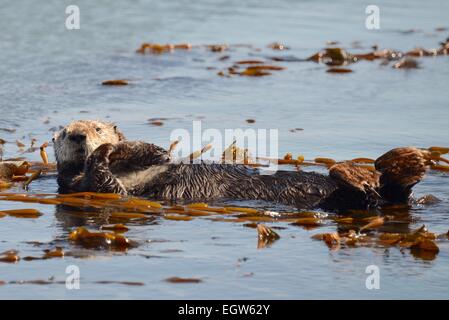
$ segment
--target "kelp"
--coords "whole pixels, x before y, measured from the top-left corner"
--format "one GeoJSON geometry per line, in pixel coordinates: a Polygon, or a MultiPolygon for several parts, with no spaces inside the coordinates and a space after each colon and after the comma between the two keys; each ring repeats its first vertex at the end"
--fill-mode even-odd
{"type": "Polygon", "coordinates": [[[300,218],[296,220],[291,224],[298,226],[312,227],[316,227],[321,225],[321,220],[318,218],[312,217],[308,217],[306,218],[300,218]]]}
{"type": "Polygon", "coordinates": [[[191,162],[196,159],[200,157],[205,153],[211,149],[212,149],[213,145],[212,144],[208,144],[205,146],[200,150],[195,151],[188,156],[185,160],[187,160],[191,162]]]}
{"type": "Polygon", "coordinates": [[[106,80],[102,82],[102,85],[109,86],[125,86],[129,84],[128,80],[122,79],[115,79],[113,80],[106,80]]]}
{"type": "Polygon", "coordinates": [[[44,166],[49,164],[48,157],[48,156],[45,149],[46,148],[48,147],[48,142],[46,142],[40,146],[40,155],[43,161],[44,166]]]}
{"type": "Polygon", "coordinates": [[[164,122],[157,120],[153,120],[155,121],[150,121],[149,124],[155,126],[163,126],[164,124],[164,122]]]}
{"type": "Polygon", "coordinates": [[[60,258],[64,257],[65,254],[62,248],[63,247],[57,247],[53,250],[44,250],[45,253],[43,257],[44,259],[55,258],[60,258]]]}
{"type": "Polygon", "coordinates": [[[346,68],[330,68],[325,71],[328,73],[349,73],[353,72],[353,70],[346,68]]]}
{"type": "Polygon", "coordinates": [[[42,173],[42,170],[37,170],[37,171],[33,173],[33,174],[29,176],[27,180],[24,182],[23,187],[26,190],[28,190],[28,188],[31,183],[32,182],[40,177],[42,173]]]}
{"type": "Polygon", "coordinates": [[[225,51],[229,49],[229,46],[225,44],[215,44],[213,45],[207,45],[206,48],[212,52],[221,52],[225,51]]]}
{"type": "Polygon", "coordinates": [[[246,148],[241,148],[236,145],[236,140],[234,140],[229,147],[224,150],[222,154],[222,158],[221,159],[223,163],[230,163],[237,164],[235,163],[244,164],[253,164],[249,150],[246,148]]]}
{"type": "Polygon", "coordinates": [[[393,65],[393,68],[398,69],[415,69],[419,68],[419,63],[417,60],[410,58],[406,58],[402,59],[393,65]]]}
{"type": "Polygon", "coordinates": [[[281,43],[277,42],[275,42],[270,44],[269,43],[268,48],[270,48],[274,50],[282,51],[285,50],[289,50],[290,48],[281,43]]]}
{"type": "Polygon", "coordinates": [[[124,250],[128,249],[131,245],[129,239],[119,234],[103,232],[93,232],[89,231],[84,227],[80,227],[75,230],[71,232],[69,236],[69,240],[75,242],[75,243],[87,248],[112,248],[120,250],[124,250]]]}
{"type": "Polygon", "coordinates": [[[190,283],[198,283],[202,282],[202,280],[198,278],[187,278],[175,277],[171,277],[164,280],[167,282],[172,283],[181,283],[185,284],[190,283]]]}
{"type": "Polygon", "coordinates": [[[128,231],[130,229],[124,225],[120,223],[121,224],[109,225],[104,225],[99,228],[102,230],[107,230],[112,231],[118,233],[124,233],[128,231]]]}
{"type": "Polygon", "coordinates": [[[9,180],[13,178],[13,176],[18,176],[25,175],[28,171],[30,167],[29,163],[25,161],[2,161],[4,162],[0,162],[0,179],[9,179],[9,180]]]}
{"type": "Polygon", "coordinates": [[[18,218],[37,218],[41,216],[43,214],[38,211],[39,210],[33,209],[18,209],[14,210],[4,210],[0,211],[1,214],[3,214],[18,218]]]}
{"type": "Polygon", "coordinates": [[[14,250],[10,250],[2,253],[0,253],[0,262],[9,263],[17,263],[20,259],[19,255],[18,257],[18,252],[14,250]]]}
{"type": "Polygon", "coordinates": [[[238,64],[262,64],[265,62],[262,60],[241,60],[234,63],[238,64]]]}
{"type": "Polygon", "coordinates": [[[176,50],[188,50],[192,49],[192,45],[186,43],[180,44],[167,44],[147,43],[143,43],[136,51],[136,53],[143,54],[147,54],[145,53],[159,55],[164,53],[168,53],[172,52],[176,50]]]}
{"type": "MultiPolygon", "coordinates": [[[[346,247],[362,246],[373,247],[379,246],[384,247],[396,247],[400,249],[410,249],[410,252],[416,257],[426,260],[430,260],[434,259],[440,250],[435,241],[439,238],[435,234],[430,232],[423,226],[409,233],[380,233],[369,235],[361,233],[362,229],[371,229],[376,228],[382,225],[378,217],[372,221],[376,223],[361,229],[359,233],[352,229],[348,231],[342,232],[316,234],[311,237],[314,239],[324,241],[328,246],[334,250],[346,247]]],[[[447,238],[447,236],[443,234],[442,238],[447,238]]]]}
{"type": "Polygon", "coordinates": [[[271,228],[267,227],[267,226],[262,224],[258,224],[257,227],[258,239],[258,243],[257,248],[260,249],[265,248],[272,245],[274,242],[280,239],[280,236],[271,228]]]}
{"type": "MultiPolygon", "coordinates": [[[[176,221],[189,221],[195,218],[202,218],[220,222],[242,223],[258,229],[261,239],[258,244],[261,249],[279,238],[273,234],[273,229],[261,224],[266,222],[275,223],[289,223],[309,229],[324,225],[326,221],[337,223],[338,227],[345,226],[342,231],[317,234],[312,238],[323,241],[331,250],[338,250],[345,247],[362,246],[368,247],[381,246],[404,248],[410,249],[413,255],[422,259],[434,259],[439,251],[436,241],[448,238],[447,234],[436,235],[428,231],[424,226],[409,233],[382,233],[375,231],[389,221],[400,221],[401,217],[385,216],[372,216],[366,217],[366,211],[358,213],[354,212],[352,216],[337,216],[316,212],[305,211],[301,212],[283,213],[263,211],[252,208],[229,207],[211,207],[206,203],[192,203],[187,205],[165,206],[157,202],[140,199],[122,197],[118,199],[108,199],[117,197],[110,194],[80,193],[69,195],[49,195],[55,198],[43,195],[35,195],[31,197],[25,194],[0,194],[0,199],[11,198],[18,200],[33,201],[59,199],[64,201],[68,199],[78,199],[83,204],[93,202],[95,206],[101,204],[105,207],[127,209],[122,206],[144,207],[152,216],[156,213],[164,219],[176,221]],[[219,214],[223,216],[207,217],[211,214],[219,214]]],[[[108,230],[114,233],[88,231],[84,226],[74,230],[69,235],[69,240],[86,248],[117,250],[125,250],[131,246],[131,241],[119,234],[127,231],[128,227],[122,223],[113,225],[102,225],[99,230],[108,230]]],[[[125,212],[107,212],[108,220],[117,219],[127,221],[135,219],[149,219],[148,213],[125,212]]],[[[33,216],[37,213],[35,210],[6,211],[8,215],[33,216]]],[[[47,252],[43,257],[31,258],[36,259],[63,256],[63,252],[57,248],[47,252]]],[[[11,256],[4,259],[14,261],[15,258],[11,256]]],[[[401,208],[391,208],[392,212],[396,212],[401,208]]]]}
{"type": "Polygon", "coordinates": [[[189,221],[193,219],[191,216],[187,216],[172,214],[166,214],[162,217],[167,220],[182,221],[189,221]]]}
{"type": "Polygon", "coordinates": [[[325,242],[327,246],[331,248],[335,246],[339,246],[340,244],[340,235],[336,232],[332,233],[327,233],[317,234],[312,236],[312,239],[323,241],[325,242]]]}
{"type": "Polygon", "coordinates": [[[372,229],[377,228],[385,224],[385,218],[383,217],[377,217],[373,219],[369,223],[365,225],[360,228],[359,232],[361,232],[364,230],[372,229]]]}

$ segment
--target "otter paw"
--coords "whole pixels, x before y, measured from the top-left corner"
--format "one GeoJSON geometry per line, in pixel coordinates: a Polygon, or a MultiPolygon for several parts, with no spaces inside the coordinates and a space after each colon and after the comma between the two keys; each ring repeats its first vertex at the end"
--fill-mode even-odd
{"type": "Polygon", "coordinates": [[[108,165],[109,163],[109,157],[114,150],[115,149],[114,145],[108,143],[100,146],[89,156],[86,163],[88,169],[94,169],[99,166],[102,165],[108,165]]]}
{"type": "Polygon", "coordinates": [[[115,149],[114,145],[110,144],[109,142],[98,147],[92,154],[95,158],[105,160],[109,159],[109,157],[115,149]]]}

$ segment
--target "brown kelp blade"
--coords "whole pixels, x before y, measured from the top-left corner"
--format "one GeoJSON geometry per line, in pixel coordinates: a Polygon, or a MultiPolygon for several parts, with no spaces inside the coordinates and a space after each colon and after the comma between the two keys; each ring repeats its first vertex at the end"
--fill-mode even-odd
{"type": "Polygon", "coordinates": [[[281,237],[272,229],[263,224],[259,224],[257,225],[258,239],[258,244],[257,249],[265,248],[270,245],[281,237]]]}

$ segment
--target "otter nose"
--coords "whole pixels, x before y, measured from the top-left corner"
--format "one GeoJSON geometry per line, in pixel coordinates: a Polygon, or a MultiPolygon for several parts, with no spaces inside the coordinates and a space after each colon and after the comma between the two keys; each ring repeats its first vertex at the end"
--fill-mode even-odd
{"type": "Polygon", "coordinates": [[[78,143],[80,143],[86,140],[86,135],[80,134],[70,134],[68,137],[70,141],[78,143]]]}

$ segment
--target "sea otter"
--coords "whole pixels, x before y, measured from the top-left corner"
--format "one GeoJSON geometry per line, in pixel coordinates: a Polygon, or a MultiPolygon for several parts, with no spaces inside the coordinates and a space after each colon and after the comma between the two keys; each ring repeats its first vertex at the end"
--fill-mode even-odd
{"type": "Polygon", "coordinates": [[[406,203],[409,199],[412,187],[422,179],[427,167],[431,162],[431,155],[429,151],[411,147],[393,149],[376,160],[375,165],[376,171],[371,171],[350,162],[338,163],[331,167],[328,175],[311,172],[278,171],[272,175],[262,175],[258,169],[239,164],[202,163],[194,164],[173,163],[167,150],[153,144],[137,141],[126,141],[124,135],[115,125],[105,122],[88,120],[73,122],[57,133],[53,139],[58,171],[58,182],[61,192],[71,192],[88,191],[129,195],[147,196],[156,199],[198,201],[209,201],[223,199],[262,200],[296,206],[300,209],[320,208],[333,210],[370,207],[393,203],[406,203]]]}

